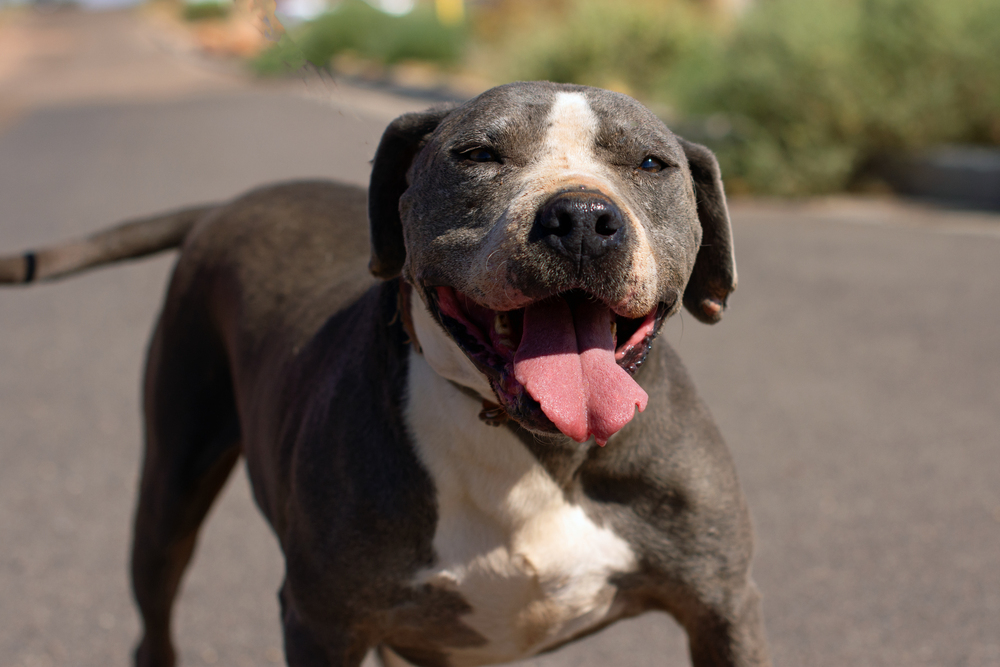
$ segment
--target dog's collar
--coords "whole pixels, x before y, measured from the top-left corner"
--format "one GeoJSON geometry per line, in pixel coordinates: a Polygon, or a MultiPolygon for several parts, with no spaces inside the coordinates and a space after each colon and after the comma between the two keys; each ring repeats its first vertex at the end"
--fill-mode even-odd
{"type": "Polygon", "coordinates": [[[411,312],[412,290],[412,286],[401,277],[396,280],[398,280],[399,289],[397,303],[397,314],[408,337],[408,341],[413,347],[418,354],[422,354],[421,347],[414,328],[411,312]]]}
{"type": "Polygon", "coordinates": [[[492,401],[481,397],[479,393],[452,381],[447,380],[456,388],[463,393],[477,400],[481,400],[482,408],[478,415],[479,419],[489,426],[500,426],[507,422],[510,418],[504,407],[492,401]]]}
{"type": "MultiPolygon", "coordinates": [[[[399,319],[408,337],[408,341],[418,354],[423,354],[416,334],[411,315],[412,293],[412,286],[402,278],[398,278],[399,288],[397,307],[399,319]]],[[[502,406],[492,401],[481,397],[479,393],[452,381],[447,381],[463,393],[482,402],[482,409],[478,416],[486,424],[492,426],[500,426],[509,420],[509,416],[502,406]]]]}

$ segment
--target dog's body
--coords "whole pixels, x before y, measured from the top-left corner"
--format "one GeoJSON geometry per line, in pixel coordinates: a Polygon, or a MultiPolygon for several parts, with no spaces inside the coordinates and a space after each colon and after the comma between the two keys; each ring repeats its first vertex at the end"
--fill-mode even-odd
{"type": "Polygon", "coordinates": [[[256,500],[281,542],[288,567],[280,596],[289,665],[358,665],[370,648],[380,647],[383,661],[460,667],[510,661],[544,651],[650,608],[671,612],[689,633],[693,663],[700,665],[769,665],[757,593],[748,575],[753,540],[747,510],[726,448],[673,351],[663,342],[650,346],[660,323],[684,302],[701,320],[717,320],[735,279],[725,204],[714,160],[703,148],[680,142],[636,102],[603,91],[547,84],[517,84],[496,89],[457,109],[405,116],[389,127],[376,156],[368,205],[371,233],[371,276],[364,190],[327,183],[298,183],[258,190],[226,206],[196,212],[182,221],[184,246],[149,353],[145,392],[147,446],[135,532],[133,580],[146,631],[137,653],[138,665],[173,665],[169,614],[200,523],[241,453],[245,456],[256,500]],[[555,339],[570,335],[569,352],[555,339]]]}

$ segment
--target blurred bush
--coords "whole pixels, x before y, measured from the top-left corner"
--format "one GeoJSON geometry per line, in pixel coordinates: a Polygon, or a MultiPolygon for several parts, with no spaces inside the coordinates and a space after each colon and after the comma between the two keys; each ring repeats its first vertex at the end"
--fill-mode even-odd
{"type": "Polygon", "coordinates": [[[439,22],[430,6],[422,5],[406,15],[396,16],[379,11],[361,0],[344,0],[332,11],[292,31],[271,48],[264,52],[253,61],[253,67],[260,74],[277,74],[296,69],[307,62],[319,67],[327,67],[335,55],[347,53],[386,64],[412,59],[452,65],[462,57],[465,38],[465,26],[447,27],[439,22]]]}
{"type": "Polygon", "coordinates": [[[887,156],[941,143],[1000,144],[1000,4],[995,0],[817,0],[766,0],[743,18],[702,85],[687,89],[679,105],[689,114],[706,116],[721,130],[706,139],[719,153],[728,181],[739,189],[780,195],[835,191],[862,183],[872,166],[887,156]]]}
{"type": "Polygon", "coordinates": [[[227,17],[231,9],[231,4],[227,2],[220,2],[216,0],[208,0],[204,2],[185,3],[182,14],[184,19],[188,21],[198,21],[210,19],[218,19],[227,17]]]}
{"type": "Polygon", "coordinates": [[[668,101],[679,70],[694,70],[717,49],[718,36],[705,10],[687,0],[634,0],[627,2],[604,0],[582,0],[571,3],[555,16],[538,17],[542,28],[514,36],[506,46],[509,57],[501,60],[510,68],[510,78],[535,79],[579,83],[618,90],[648,100],[668,101]]]}

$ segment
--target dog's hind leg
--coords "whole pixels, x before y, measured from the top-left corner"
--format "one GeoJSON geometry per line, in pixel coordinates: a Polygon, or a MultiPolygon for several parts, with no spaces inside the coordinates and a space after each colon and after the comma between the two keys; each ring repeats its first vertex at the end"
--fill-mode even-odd
{"type": "Polygon", "coordinates": [[[208,332],[211,328],[188,310],[186,317],[170,317],[170,300],[152,341],[147,364],[145,394],[146,446],[135,525],[132,559],[133,590],[142,615],[144,633],[134,655],[137,667],[172,667],[176,661],[171,636],[171,613],[182,575],[192,555],[200,525],[240,455],[240,437],[228,368],[222,348],[208,332]]]}

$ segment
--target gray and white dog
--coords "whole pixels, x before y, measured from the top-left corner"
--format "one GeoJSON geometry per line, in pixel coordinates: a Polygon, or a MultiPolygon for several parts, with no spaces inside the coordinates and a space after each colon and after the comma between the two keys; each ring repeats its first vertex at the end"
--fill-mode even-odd
{"type": "Polygon", "coordinates": [[[694,665],[769,665],[758,592],[749,577],[753,532],[728,450],[672,349],[655,338],[663,322],[684,304],[700,321],[716,322],[736,282],[730,225],[717,162],[707,149],[674,136],[652,113],[626,96],[592,88],[544,83],[517,83],[493,89],[458,107],[401,116],[388,127],[376,152],[367,203],[365,190],[326,182],[293,183],[258,189],[228,204],[197,208],[123,225],[78,242],[0,260],[0,282],[29,282],[180,245],[183,249],[149,350],[144,399],[147,441],[135,527],[131,575],[145,630],[135,658],[140,667],[174,665],[170,612],[200,524],[241,453],[245,457],[256,501],[278,536],[287,561],[280,595],[287,661],[291,666],[356,666],[375,647],[385,664],[468,667],[509,661],[544,652],[645,610],[667,610],[687,631],[694,665]]]}

